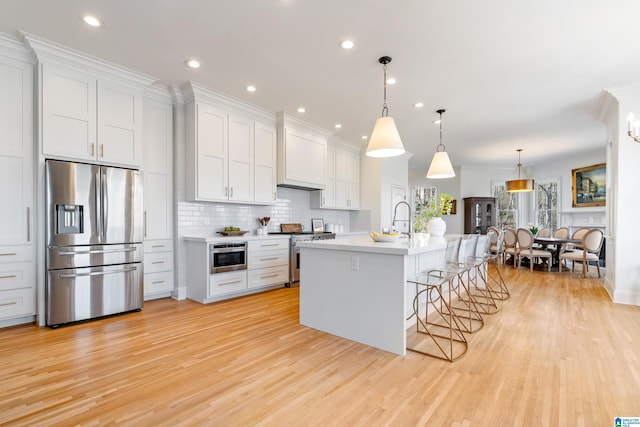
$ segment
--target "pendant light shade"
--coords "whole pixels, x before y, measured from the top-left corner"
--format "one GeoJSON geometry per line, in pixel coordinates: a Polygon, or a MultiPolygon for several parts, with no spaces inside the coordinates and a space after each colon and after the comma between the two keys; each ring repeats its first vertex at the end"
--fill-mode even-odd
{"type": "Polygon", "coordinates": [[[522,149],[517,149],[518,153],[518,166],[517,164],[518,172],[518,177],[516,180],[512,180],[506,181],[506,192],[534,192],[534,180],[526,178],[521,178],[521,165],[520,157],[522,149]]]}
{"type": "Polygon", "coordinates": [[[376,121],[367,149],[366,155],[372,157],[391,157],[403,154],[405,151],[393,118],[389,117],[379,117],[376,121]]]}
{"type": "Polygon", "coordinates": [[[440,141],[436,152],[433,157],[429,168],[426,177],[433,179],[441,179],[455,177],[455,173],[452,164],[446,151],[446,148],[442,142],[442,115],[446,110],[440,108],[437,112],[440,116],[439,122],[440,130],[440,141]]]}
{"type": "Polygon", "coordinates": [[[396,127],[394,119],[388,116],[388,109],[386,101],[387,64],[391,62],[391,58],[387,56],[379,57],[379,61],[384,67],[384,100],[382,114],[376,121],[367,148],[366,155],[370,157],[393,157],[403,154],[405,150],[396,127]]]}

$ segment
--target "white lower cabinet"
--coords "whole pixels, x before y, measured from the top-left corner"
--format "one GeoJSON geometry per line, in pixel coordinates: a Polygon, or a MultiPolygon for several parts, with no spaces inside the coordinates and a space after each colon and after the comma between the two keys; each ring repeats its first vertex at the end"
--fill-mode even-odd
{"type": "MultiPolygon", "coordinates": [[[[283,286],[288,283],[289,275],[289,238],[262,238],[247,240],[247,269],[222,273],[210,274],[211,266],[210,247],[214,244],[214,239],[192,238],[187,237],[187,298],[202,303],[208,303],[258,292],[283,286]]],[[[219,238],[215,242],[219,244],[219,238]]]]}
{"type": "Polygon", "coordinates": [[[288,283],[289,274],[289,239],[275,239],[271,240],[250,241],[248,247],[249,252],[248,263],[248,285],[249,289],[257,288],[288,283]]]}
{"type": "Polygon", "coordinates": [[[173,277],[174,273],[173,241],[169,239],[163,240],[144,240],[144,299],[148,300],[172,296],[171,295],[174,283],[173,277]]]}
{"type": "MultiPolygon", "coordinates": [[[[31,257],[32,245],[22,245],[20,246],[7,246],[0,248],[0,326],[2,322],[14,318],[35,315],[35,271],[31,257]]],[[[7,325],[13,324],[10,321],[7,325]]]]}
{"type": "Polygon", "coordinates": [[[208,296],[210,297],[230,293],[241,291],[247,289],[247,279],[246,270],[215,274],[209,276],[208,296]]]}

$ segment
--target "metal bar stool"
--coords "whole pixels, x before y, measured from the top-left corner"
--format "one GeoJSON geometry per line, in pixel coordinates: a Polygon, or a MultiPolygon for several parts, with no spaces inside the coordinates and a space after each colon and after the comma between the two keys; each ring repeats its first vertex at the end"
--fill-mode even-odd
{"type": "Polygon", "coordinates": [[[452,362],[466,353],[468,344],[463,332],[463,326],[451,307],[452,283],[458,275],[458,258],[461,238],[449,238],[447,242],[442,265],[425,270],[413,280],[407,281],[416,285],[417,293],[413,300],[413,310],[416,317],[416,325],[415,334],[407,336],[407,349],[418,353],[452,362]]]}

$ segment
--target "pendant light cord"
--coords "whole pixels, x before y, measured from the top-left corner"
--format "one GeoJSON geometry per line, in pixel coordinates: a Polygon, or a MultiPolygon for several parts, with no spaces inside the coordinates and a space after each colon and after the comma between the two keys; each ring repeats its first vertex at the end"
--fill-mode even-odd
{"type": "Polygon", "coordinates": [[[388,110],[386,98],[387,92],[387,67],[386,62],[383,66],[384,74],[384,79],[383,88],[384,86],[383,93],[384,99],[382,111],[382,117],[387,117],[388,115],[388,110]]]}
{"type": "Polygon", "coordinates": [[[440,116],[439,124],[440,140],[439,144],[436,151],[438,152],[442,152],[446,151],[446,148],[442,142],[442,113],[446,110],[438,110],[438,112],[440,116]]]}

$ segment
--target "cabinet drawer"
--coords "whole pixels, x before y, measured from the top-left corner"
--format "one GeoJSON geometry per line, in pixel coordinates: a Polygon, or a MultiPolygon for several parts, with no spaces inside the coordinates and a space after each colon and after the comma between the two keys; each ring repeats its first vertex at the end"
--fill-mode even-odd
{"type": "Polygon", "coordinates": [[[289,254],[289,249],[281,249],[281,250],[249,252],[248,263],[248,269],[253,270],[259,268],[278,266],[280,266],[288,264],[289,254]]]}
{"type": "Polygon", "coordinates": [[[144,254],[144,273],[154,273],[164,271],[173,270],[173,252],[162,252],[158,253],[144,254]]]}
{"type": "Polygon", "coordinates": [[[5,263],[11,263],[23,261],[31,261],[33,258],[33,245],[21,245],[19,246],[0,246],[0,264],[5,263]]]}
{"type": "Polygon", "coordinates": [[[209,278],[209,289],[208,296],[218,295],[228,293],[246,290],[247,286],[247,274],[246,269],[242,271],[232,272],[210,275],[209,278]]]}
{"type": "Polygon", "coordinates": [[[256,270],[250,270],[248,273],[248,287],[249,289],[272,285],[288,283],[289,277],[289,270],[286,265],[284,266],[280,266],[264,268],[256,270]]]}
{"type": "Polygon", "coordinates": [[[173,240],[169,239],[164,240],[147,240],[143,241],[144,251],[145,254],[150,253],[170,251],[173,251],[173,240]]]}
{"type": "Polygon", "coordinates": [[[28,288],[35,288],[35,270],[32,262],[20,262],[22,263],[0,264],[0,291],[3,291],[11,289],[28,288]]]}
{"type": "Polygon", "coordinates": [[[30,288],[22,289],[4,291],[0,291],[0,319],[8,318],[12,317],[30,315],[35,314],[35,294],[34,289],[30,288]]]}
{"type": "Polygon", "coordinates": [[[290,242],[288,238],[286,239],[275,239],[253,240],[248,242],[248,247],[249,253],[256,251],[272,250],[283,249],[289,249],[290,242]]]}
{"type": "Polygon", "coordinates": [[[173,291],[174,277],[174,271],[167,271],[158,273],[144,274],[144,296],[160,293],[164,293],[173,291]]]}

